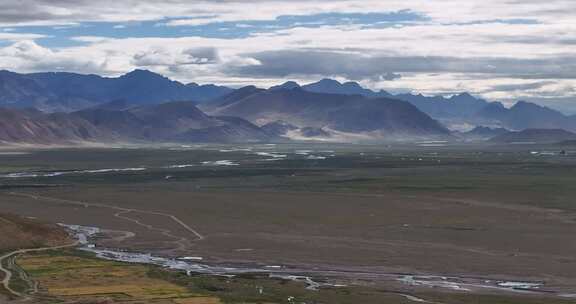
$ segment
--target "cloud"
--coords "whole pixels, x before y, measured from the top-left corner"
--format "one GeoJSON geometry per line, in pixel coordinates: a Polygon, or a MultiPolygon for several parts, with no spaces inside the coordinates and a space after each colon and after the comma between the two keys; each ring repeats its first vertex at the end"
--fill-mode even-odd
{"type": "Polygon", "coordinates": [[[354,80],[375,89],[404,90],[408,88],[427,94],[470,91],[489,99],[511,100],[515,98],[530,98],[567,104],[576,93],[576,26],[575,22],[576,0],[548,0],[545,5],[535,0],[386,0],[195,0],[154,0],[27,0],[0,2],[0,68],[24,72],[59,70],[114,76],[138,68],[146,68],[182,81],[211,82],[238,85],[255,83],[266,87],[291,78],[303,83],[325,77],[333,77],[343,81],[354,80]]]}
{"type": "Polygon", "coordinates": [[[181,50],[163,47],[154,47],[146,51],[134,54],[132,62],[136,67],[163,67],[176,71],[176,66],[189,65],[199,65],[216,64],[219,59],[218,51],[214,48],[208,47],[188,48],[181,50]]]}
{"type": "Polygon", "coordinates": [[[367,13],[409,10],[421,13],[439,22],[447,23],[489,20],[524,19],[528,16],[541,22],[552,21],[569,23],[573,18],[573,13],[576,9],[575,1],[557,0],[549,0],[544,7],[540,1],[485,0],[481,1],[441,0],[276,0],[198,0],[194,1],[182,0],[157,1],[153,0],[102,0],[98,1],[88,0],[28,0],[24,1],[6,1],[0,4],[0,23],[17,25],[26,24],[60,24],[89,21],[102,22],[159,21],[168,18],[182,20],[173,22],[182,24],[250,20],[273,20],[282,15],[309,15],[311,11],[316,14],[325,13],[367,13]]]}
{"type": "Polygon", "coordinates": [[[105,61],[98,63],[92,60],[72,57],[67,56],[63,53],[56,53],[49,49],[40,46],[32,41],[20,41],[4,48],[0,48],[0,66],[6,69],[10,69],[25,72],[48,71],[72,71],[88,73],[97,73],[105,69],[105,61]]]}
{"type": "Polygon", "coordinates": [[[45,35],[33,34],[21,34],[5,32],[0,32],[0,41],[6,41],[11,42],[29,40],[29,41],[47,37],[45,35]]]}
{"type": "Polygon", "coordinates": [[[326,51],[283,50],[279,51],[269,51],[246,54],[246,56],[256,59],[260,65],[236,66],[230,71],[238,75],[243,75],[267,77],[284,77],[304,75],[317,75],[340,76],[353,79],[379,78],[382,74],[393,75],[397,73],[456,73],[487,74],[493,77],[507,77],[514,75],[519,78],[538,79],[576,79],[576,56],[558,57],[543,59],[530,59],[499,57],[475,57],[467,58],[432,56],[407,56],[371,55],[368,50],[361,53],[332,52],[326,51]]]}
{"type": "Polygon", "coordinates": [[[218,52],[216,48],[208,47],[203,47],[199,48],[190,48],[183,51],[182,54],[186,55],[188,64],[214,64],[219,61],[219,57],[218,52]]]}
{"type": "Polygon", "coordinates": [[[232,25],[242,28],[251,28],[256,30],[271,26],[279,28],[289,28],[298,26],[303,27],[318,27],[324,25],[342,25],[359,24],[383,26],[384,25],[407,24],[426,21],[428,20],[425,16],[410,10],[402,10],[398,11],[374,12],[352,13],[336,12],[310,13],[295,15],[286,14],[282,15],[270,15],[270,19],[264,18],[251,20],[243,16],[239,19],[240,16],[224,17],[220,15],[198,15],[192,18],[182,19],[172,19],[162,24],[162,25],[174,27],[193,26],[199,26],[219,23],[228,26],[232,25]]]}
{"type": "Polygon", "coordinates": [[[493,86],[491,90],[496,91],[502,91],[506,92],[515,91],[523,91],[540,89],[548,85],[552,85],[557,83],[554,81],[540,81],[538,82],[525,83],[515,84],[507,84],[497,85],[493,86]]]}
{"type": "Polygon", "coordinates": [[[402,78],[402,75],[400,74],[395,73],[391,72],[386,72],[386,73],[375,78],[376,81],[391,81],[402,78]]]}

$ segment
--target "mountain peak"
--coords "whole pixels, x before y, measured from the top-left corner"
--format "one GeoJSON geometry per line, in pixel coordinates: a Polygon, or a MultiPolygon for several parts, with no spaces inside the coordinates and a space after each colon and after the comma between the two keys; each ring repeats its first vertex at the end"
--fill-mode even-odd
{"type": "Polygon", "coordinates": [[[363,89],[360,85],[359,83],[355,82],[354,82],[348,81],[350,82],[343,83],[342,86],[345,87],[353,89],[363,89]]]}
{"type": "Polygon", "coordinates": [[[536,104],[520,100],[522,101],[518,101],[512,108],[532,107],[535,107],[542,108],[544,107],[536,104]]]}
{"type": "Polygon", "coordinates": [[[12,75],[16,75],[16,73],[8,70],[2,69],[1,71],[0,69],[0,74],[12,75]]]}
{"type": "Polygon", "coordinates": [[[462,92],[462,93],[456,95],[457,97],[470,98],[474,98],[470,93],[466,92],[462,92]]]}
{"type": "Polygon", "coordinates": [[[326,78],[314,83],[308,84],[301,87],[306,91],[318,93],[340,94],[349,95],[359,95],[371,98],[380,97],[391,97],[391,94],[383,90],[376,92],[372,90],[362,87],[359,83],[350,81],[343,83],[333,79],[328,79],[326,78]]]}
{"type": "Polygon", "coordinates": [[[341,83],[337,80],[330,78],[324,78],[316,82],[323,83],[336,83],[340,84],[341,83]]]}
{"type": "Polygon", "coordinates": [[[328,85],[332,85],[339,86],[342,84],[338,81],[333,79],[328,78],[324,78],[317,82],[317,84],[328,85]]]}
{"type": "Polygon", "coordinates": [[[553,112],[560,114],[562,114],[561,113],[548,107],[529,102],[525,101],[519,101],[511,107],[510,110],[514,112],[515,111],[524,111],[553,112]]]}
{"type": "Polygon", "coordinates": [[[153,72],[149,70],[141,69],[136,69],[132,71],[121,76],[120,78],[146,78],[165,79],[167,78],[159,74],[153,72]]]}
{"type": "Polygon", "coordinates": [[[300,85],[296,82],[292,81],[288,81],[284,83],[283,84],[271,87],[270,86],[270,90],[285,89],[291,89],[300,88],[300,85]]]}
{"type": "Polygon", "coordinates": [[[234,91],[237,92],[252,92],[260,90],[255,86],[253,85],[249,85],[240,88],[234,91]]]}
{"type": "Polygon", "coordinates": [[[459,101],[476,101],[479,99],[467,92],[462,92],[464,93],[461,93],[454,95],[448,99],[458,102],[459,101]]]}

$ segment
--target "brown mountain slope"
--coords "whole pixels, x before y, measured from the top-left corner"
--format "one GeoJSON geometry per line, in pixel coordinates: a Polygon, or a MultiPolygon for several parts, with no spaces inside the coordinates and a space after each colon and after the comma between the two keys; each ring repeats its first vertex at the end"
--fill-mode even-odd
{"type": "Polygon", "coordinates": [[[47,115],[36,110],[17,110],[0,108],[0,142],[15,143],[50,144],[57,144],[106,139],[107,136],[101,132],[93,125],[85,120],[62,113],[47,115]]]}
{"type": "Polygon", "coordinates": [[[326,128],[338,131],[358,134],[367,133],[378,133],[386,139],[405,139],[421,137],[438,137],[449,136],[449,131],[440,124],[407,102],[387,98],[369,99],[359,95],[341,95],[335,94],[313,93],[296,88],[297,89],[286,89],[270,90],[250,95],[235,101],[228,100],[224,105],[211,109],[210,113],[214,115],[237,116],[261,125],[280,120],[296,126],[303,127],[326,128]]]}
{"type": "Polygon", "coordinates": [[[0,252],[7,252],[13,250],[24,248],[30,248],[41,247],[64,244],[70,241],[68,235],[64,229],[55,225],[7,214],[0,214],[0,252]]]}
{"type": "Polygon", "coordinates": [[[73,113],[70,115],[84,119],[107,133],[114,133],[122,138],[134,140],[180,142],[251,142],[270,141],[272,137],[256,126],[240,118],[220,117],[209,116],[200,110],[191,102],[181,101],[183,102],[172,102],[156,105],[150,105],[131,108],[124,110],[110,110],[95,108],[73,113]]]}
{"type": "Polygon", "coordinates": [[[171,102],[158,105],[150,105],[121,110],[93,108],[71,113],[58,113],[48,114],[32,109],[12,109],[0,108],[0,144],[32,144],[55,145],[70,145],[84,143],[104,143],[131,142],[135,143],[150,142],[257,142],[272,140],[271,136],[258,127],[244,120],[237,118],[208,116],[200,110],[191,102],[171,102]]]}

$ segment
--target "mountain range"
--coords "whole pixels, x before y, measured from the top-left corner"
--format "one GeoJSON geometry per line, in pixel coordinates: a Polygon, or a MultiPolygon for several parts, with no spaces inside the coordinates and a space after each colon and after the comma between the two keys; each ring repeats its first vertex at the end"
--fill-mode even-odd
{"type": "Polygon", "coordinates": [[[134,143],[167,142],[253,142],[275,141],[275,137],[267,133],[256,125],[237,117],[217,117],[209,116],[201,111],[191,102],[169,102],[164,104],[139,106],[126,109],[116,108],[107,104],[79,111],[66,113],[44,113],[34,109],[0,109],[0,143],[55,144],[96,143],[134,143]]]}
{"type": "Polygon", "coordinates": [[[200,102],[216,98],[232,92],[233,89],[221,86],[212,85],[184,84],[145,70],[135,70],[131,72],[116,78],[108,78],[95,75],[86,75],[71,73],[58,72],[22,74],[6,71],[0,71],[0,106],[6,107],[19,108],[33,107],[46,112],[67,112],[82,109],[116,100],[121,100],[138,105],[163,103],[173,101],[191,101],[200,102]]]}
{"type": "Polygon", "coordinates": [[[576,131],[576,116],[569,116],[553,109],[524,101],[520,101],[510,108],[506,108],[502,103],[488,101],[475,97],[468,93],[457,94],[449,97],[439,96],[426,96],[419,94],[400,94],[394,95],[382,90],[377,92],[362,87],[357,83],[353,82],[341,83],[335,80],[325,79],[318,82],[301,86],[294,82],[288,82],[272,89],[286,87],[295,88],[299,87],[306,91],[320,93],[331,93],[349,95],[359,95],[369,98],[391,98],[409,102],[431,117],[441,122],[450,129],[457,130],[464,128],[468,129],[478,126],[485,126],[515,130],[520,130],[532,128],[558,128],[576,131]]]}
{"type": "Polygon", "coordinates": [[[224,142],[308,140],[355,142],[374,141],[409,141],[426,139],[452,140],[458,137],[468,140],[484,140],[504,135],[511,130],[538,129],[561,129],[576,132],[576,117],[568,116],[549,108],[522,101],[509,108],[498,102],[492,102],[464,93],[448,97],[407,94],[394,95],[384,91],[373,91],[353,82],[341,83],[335,80],[327,79],[302,86],[292,81],[266,89],[251,86],[235,89],[214,85],[183,84],[147,70],[137,70],[115,78],[69,73],[44,73],[22,74],[0,70],[0,142],[50,143],[90,141],[97,142],[201,142],[224,142]],[[457,132],[462,127],[467,129],[476,128],[468,132],[457,132]]]}
{"type": "Polygon", "coordinates": [[[293,130],[298,129],[309,134],[324,135],[319,137],[333,137],[339,139],[361,140],[362,137],[395,140],[425,138],[445,138],[449,137],[449,131],[439,123],[407,102],[388,98],[369,98],[359,95],[348,95],[328,93],[317,93],[306,91],[299,87],[292,88],[273,88],[269,90],[262,91],[252,88],[245,88],[238,91],[244,94],[237,94],[232,98],[228,96],[201,107],[212,115],[237,116],[253,122],[259,125],[266,125],[277,122],[282,122],[291,126],[293,130]],[[315,128],[317,132],[310,132],[315,128]]]}

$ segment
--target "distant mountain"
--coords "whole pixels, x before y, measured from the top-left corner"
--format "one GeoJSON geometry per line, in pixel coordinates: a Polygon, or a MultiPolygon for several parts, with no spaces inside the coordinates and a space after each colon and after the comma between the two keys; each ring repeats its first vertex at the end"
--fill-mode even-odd
{"type": "Polygon", "coordinates": [[[146,70],[136,70],[116,78],[108,78],[95,75],[86,75],[71,73],[46,73],[20,74],[4,71],[0,72],[0,106],[16,108],[33,107],[50,112],[77,110],[116,100],[122,100],[135,105],[157,104],[172,101],[193,101],[200,102],[217,98],[232,92],[230,88],[212,85],[200,85],[193,83],[186,85],[146,70]]]}
{"type": "MultiPolygon", "coordinates": [[[[284,132],[282,136],[315,137],[310,135],[321,135],[337,140],[389,139],[396,140],[432,136],[445,136],[449,133],[445,126],[467,138],[487,138],[489,131],[480,129],[466,132],[478,126],[513,130],[534,129],[563,129],[576,132],[576,116],[567,116],[552,109],[527,102],[519,102],[509,109],[499,102],[489,102],[465,92],[448,97],[407,94],[392,95],[385,91],[372,91],[355,82],[341,82],[327,78],[304,86],[291,80],[267,90],[249,86],[235,90],[215,85],[184,84],[146,70],[136,70],[119,77],[112,78],[71,73],[43,73],[21,74],[0,70],[0,107],[16,109],[34,108],[48,113],[73,112],[73,118],[88,122],[97,129],[87,133],[89,138],[103,136],[107,139],[126,136],[130,139],[155,140],[180,140],[180,136],[206,139],[217,132],[222,140],[230,141],[234,133],[239,137],[264,139],[256,131],[271,135],[277,134],[283,127],[273,122],[282,121],[296,128],[284,132]],[[266,131],[249,124],[232,117],[239,117],[265,127],[266,131]],[[183,112],[166,114],[171,106],[183,112]],[[224,118],[208,116],[202,112],[207,112],[224,118]],[[158,122],[153,119],[155,115],[163,116],[158,122]],[[159,113],[144,114],[153,109],[159,113]],[[199,133],[192,130],[204,130],[199,133]]],[[[73,119],[62,114],[54,115],[61,121],[56,122],[37,113],[44,123],[64,124],[63,119],[73,119]]],[[[77,136],[62,136],[73,140],[77,136]]],[[[25,115],[33,115],[27,109],[25,115]]]]}
{"type": "Polygon", "coordinates": [[[298,127],[284,121],[276,121],[268,123],[260,127],[264,130],[264,131],[270,134],[277,136],[286,136],[290,131],[294,131],[299,129],[298,127]]]}
{"type": "Polygon", "coordinates": [[[508,110],[504,108],[499,110],[489,109],[483,109],[479,114],[479,118],[489,122],[496,122],[508,128],[517,130],[528,129],[553,129],[558,128],[576,131],[576,120],[559,112],[549,108],[524,101],[520,101],[508,110]]]}
{"type": "Polygon", "coordinates": [[[236,117],[229,117],[222,116],[218,117],[213,117],[212,125],[206,128],[192,129],[178,135],[174,138],[179,141],[205,142],[222,143],[246,143],[278,141],[278,138],[267,133],[257,126],[243,119],[236,117]]]}
{"type": "Polygon", "coordinates": [[[364,139],[379,140],[409,140],[414,138],[435,137],[449,137],[449,132],[442,125],[407,102],[386,98],[372,99],[357,95],[326,94],[309,92],[299,88],[292,89],[273,89],[240,96],[236,99],[228,97],[221,105],[210,109],[210,113],[215,115],[238,116],[260,125],[281,121],[299,128],[312,128],[321,129],[325,131],[330,130],[343,136],[353,136],[362,135],[364,139]]]}
{"type": "Polygon", "coordinates": [[[461,133],[461,137],[467,140],[473,140],[482,141],[490,139],[500,135],[508,133],[510,131],[504,128],[492,128],[483,126],[479,126],[467,132],[461,133]]]}
{"type": "MultiPolygon", "coordinates": [[[[499,102],[491,102],[475,97],[468,93],[462,93],[448,97],[440,96],[429,96],[409,94],[392,95],[382,90],[377,92],[361,87],[358,83],[350,82],[343,84],[335,80],[324,79],[318,82],[303,86],[302,89],[312,92],[354,95],[361,95],[369,98],[386,97],[408,101],[422,111],[452,129],[458,129],[464,127],[488,125],[510,129],[522,130],[528,128],[559,128],[576,131],[576,118],[567,116],[553,109],[522,101],[509,109],[499,102]]],[[[279,87],[285,87],[294,84],[289,82],[279,87]]]]}
{"type": "Polygon", "coordinates": [[[109,110],[97,108],[75,112],[69,115],[81,117],[99,128],[111,133],[116,133],[119,137],[147,141],[202,142],[250,142],[271,141],[273,137],[258,127],[240,118],[222,117],[215,117],[209,116],[196,107],[192,102],[171,102],[162,104],[135,107],[125,110],[109,110]]]}
{"type": "Polygon", "coordinates": [[[132,139],[144,141],[144,140],[151,139],[145,136],[146,122],[129,111],[97,108],[92,108],[94,109],[83,110],[69,114],[69,115],[80,118],[88,122],[106,134],[111,134],[116,138],[124,138],[127,140],[132,139]]]}
{"type": "Polygon", "coordinates": [[[410,102],[424,112],[437,119],[451,121],[451,120],[464,121],[474,117],[474,115],[485,107],[490,103],[484,100],[476,98],[468,93],[463,93],[449,97],[438,96],[430,97],[419,95],[405,94],[395,95],[396,98],[410,102]]]}
{"type": "Polygon", "coordinates": [[[274,86],[269,88],[269,90],[287,89],[291,89],[300,88],[300,85],[296,82],[292,81],[288,81],[280,85],[274,86]]]}
{"type": "Polygon", "coordinates": [[[27,74],[28,77],[37,81],[45,87],[51,90],[58,96],[74,99],[85,99],[97,103],[107,102],[120,99],[139,104],[156,104],[171,101],[180,101],[184,100],[195,101],[201,101],[218,97],[230,93],[233,89],[211,85],[200,86],[194,83],[186,85],[169,79],[161,75],[145,70],[135,70],[131,72],[116,78],[107,78],[94,75],[87,75],[68,73],[45,73],[27,74]]]}
{"type": "Polygon", "coordinates": [[[26,108],[38,106],[42,108],[53,108],[57,102],[57,97],[53,92],[31,79],[23,75],[7,71],[0,71],[0,107],[21,108],[26,108]]]}
{"type": "Polygon", "coordinates": [[[487,119],[489,122],[493,122],[500,125],[507,115],[508,111],[509,111],[502,103],[498,102],[493,102],[489,103],[481,109],[476,113],[476,117],[477,117],[481,120],[487,119]]]}
{"type": "Polygon", "coordinates": [[[155,104],[172,101],[190,100],[194,97],[189,89],[192,88],[175,81],[173,81],[161,75],[145,70],[135,70],[118,78],[110,78],[106,80],[112,84],[109,92],[107,92],[108,100],[118,99],[122,99],[140,104],[155,104]]]}
{"type": "Polygon", "coordinates": [[[34,109],[8,109],[0,108],[0,143],[7,144],[71,144],[95,142],[100,143],[129,142],[135,143],[158,142],[216,142],[220,143],[237,142],[259,142],[270,141],[276,138],[255,125],[241,118],[208,116],[197,108],[190,102],[171,102],[158,105],[146,105],[123,110],[96,107],[75,112],[47,114],[34,109]]]}
{"type": "Polygon", "coordinates": [[[125,110],[136,106],[137,105],[132,104],[127,101],[123,99],[117,99],[119,100],[114,100],[110,102],[99,104],[92,107],[86,108],[87,109],[94,109],[109,110],[114,111],[125,110]]]}
{"type": "Polygon", "coordinates": [[[223,86],[220,86],[212,84],[200,85],[196,83],[190,83],[186,85],[188,89],[193,96],[192,100],[199,102],[203,102],[215,99],[221,97],[230,93],[234,91],[234,89],[223,86]]]}
{"type": "Polygon", "coordinates": [[[323,93],[354,95],[360,95],[371,98],[385,97],[398,99],[407,101],[411,103],[427,114],[437,119],[443,119],[473,115],[489,103],[484,100],[476,98],[468,93],[464,93],[450,97],[437,96],[431,97],[421,95],[403,94],[393,95],[383,90],[375,91],[364,88],[359,84],[355,82],[351,82],[341,83],[332,79],[323,79],[321,81],[302,86],[303,89],[310,92],[323,93]]]}
{"type": "Polygon", "coordinates": [[[24,109],[21,110],[0,108],[0,143],[7,143],[49,144],[75,143],[90,141],[110,141],[114,139],[111,136],[90,123],[80,118],[61,113],[53,114],[45,114],[36,110],[24,109]]]}
{"type": "Polygon", "coordinates": [[[240,100],[262,92],[267,91],[266,90],[258,88],[254,86],[247,86],[236,90],[228,94],[207,102],[200,104],[200,108],[204,110],[208,110],[220,107],[223,107],[240,100]]]}
{"type": "Polygon", "coordinates": [[[576,134],[565,130],[559,129],[527,129],[522,131],[516,132],[509,132],[495,137],[490,140],[490,142],[497,143],[557,143],[576,140],[576,134]]]}
{"type": "Polygon", "coordinates": [[[320,81],[302,86],[305,91],[317,93],[341,94],[346,95],[361,95],[367,97],[391,97],[392,95],[387,92],[383,91],[375,92],[371,90],[363,88],[359,84],[355,82],[351,82],[341,83],[335,80],[331,79],[322,79],[320,81]]]}

